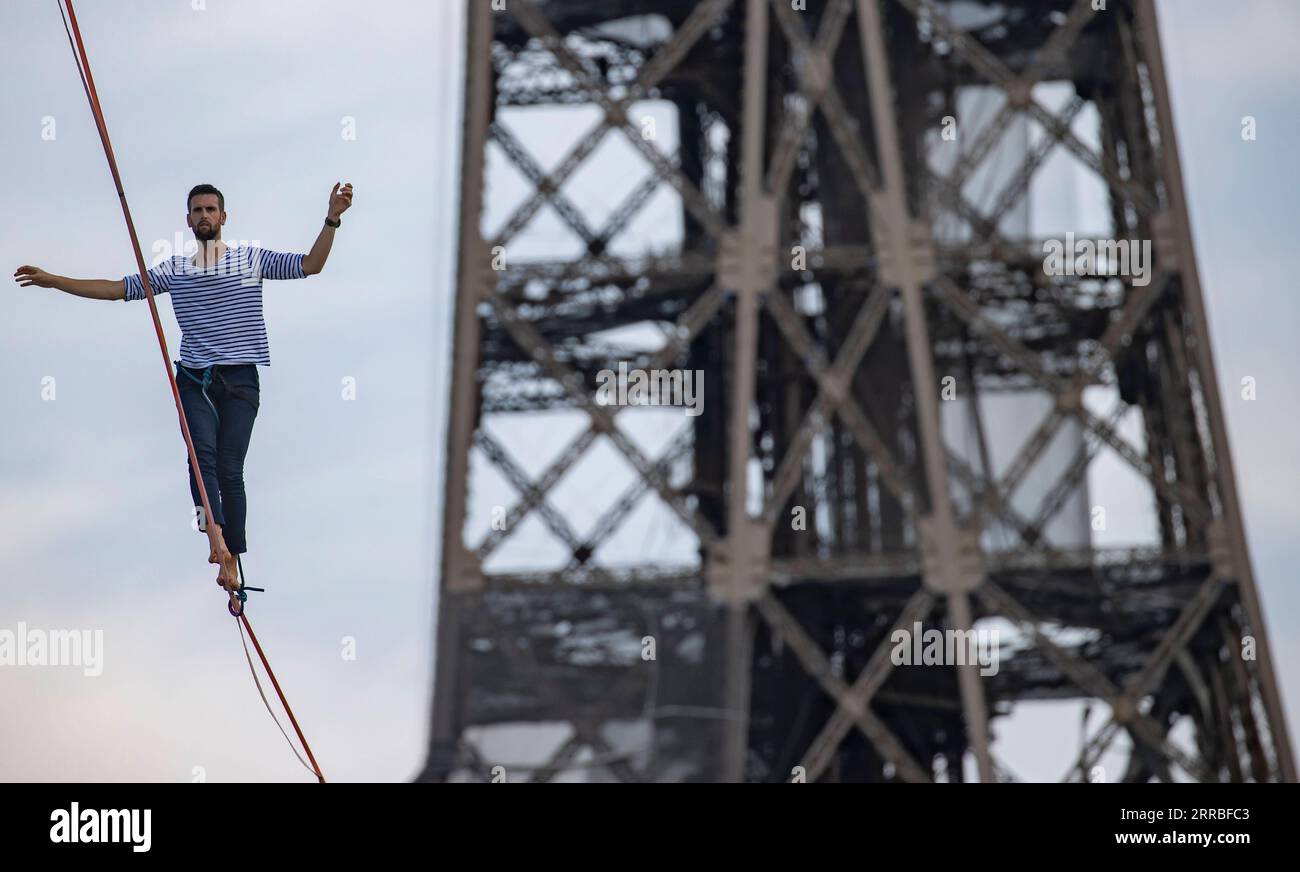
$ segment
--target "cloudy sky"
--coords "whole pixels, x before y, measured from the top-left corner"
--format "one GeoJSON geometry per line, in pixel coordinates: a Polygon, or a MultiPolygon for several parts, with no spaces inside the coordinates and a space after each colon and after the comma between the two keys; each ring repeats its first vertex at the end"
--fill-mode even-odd
{"type": "MultiPolygon", "coordinates": [[[[332,780],[407,780],[421,765],[427,720],[448,369],[458,154],[462,18],[459,2],[190,0],[84,1],[78,12],[146,256],[184,228],[184,192],[201,180],[223,188],[230,217],[225,236],[293,252],[311,246],[333,181],[351,180],[358,191],[324,274],[303,282],[270,284],[265,299],[273,365],[262,372],[262,405],[246,467],[250,496],[249,581],[271,589],[255,601],[254,622],[322,765],[332,780]],[[356,401],[342,399],[342,379],[356,381],[356,401]],[[344,637],[355,640],[356,659],[343,658],[344,637]]],[[[232,622],[212,584],[203,537],[191,531],[183,448],[146,306],[82,300],[45,289],[0,287],[0,628],[102,628],[106,644],[103,675],[91,679],[74,669],[0,667],[0,780],[291,780],[305,778],[257,701],[232,622]]],[[[1294,347],[1300,307],[1292,276],[1297,168],[1300,8],[1286,0],[1180,0],[1160,5],[1196,236],[1250,537],[1293,727],[1300,718],[1300,596],[1293,569],[1300,560],[1300,476],[1294,450],[1300,378],[1294,347]],[[1244,402],[1237,387],[1246,375],[1258,380],[1258,400],[1244,402]],[[1258,141],[1240,140],[1241,116],[1257,118],[1258,141]]],[[[0,261],[8,270],[26,262],[77,277],[117,278],[135,269],[116,198],[54,4],[39,0],[0,3],[0,151],[6,164],[0,261]]],[[[1048,719],[1029,716],[1000,734],[1001,755],[1025,776],[1059,774],[1071,749],[1043,737],[1048,719]]],[[[180,338],[165,297],[160,305],[174,356],[180,338]]]]}

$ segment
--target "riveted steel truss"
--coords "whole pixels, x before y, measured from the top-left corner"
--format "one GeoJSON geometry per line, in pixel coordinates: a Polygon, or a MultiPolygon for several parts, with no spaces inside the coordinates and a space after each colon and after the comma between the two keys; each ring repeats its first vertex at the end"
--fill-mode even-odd
{"type": "Polygon", "coordinates": [[[1152,0],[955,3],[938,0],[608,0],[471,0],[468,9],[460,236],[432,736],[423,778],[549,780],[576,769],[622,780],[907,780],[1016,779],[995,751],[997,722],[1025,700],[1088,700],[1110,714],[1084,738],[1064,780],[1088,780],[1105,754],[1123,752],[1122,780],[1294,780],[1294,765],[1242,525],[1192,241],[1152,0]],[[1050,160],[1063,152],[1106,188],[1111,223],[1103,237],[1153,241],[1152,277],[1047,275],[1041,241],[1008,223],[1050,160]],[[1147,488],[1158,542],[1119,547],[1053,540],[1050,530],[1103,456],[1120,461],[1147,488]],[[710,389],[702,410],[651,455],[624,423],[637,411],[597,400],[598,374],[622,364],[645,370],[701,370],[710,389]],[[892,639],[918,626],[970,634],[996,620],[1018,633],[994,676],[970,662],[920,668],[895,664],[892,639]],[[577,529],[557,493],[598,447],[632,471],[632,482],[587,531],[577,529]],[[602,556],[647,502],[669,513],[695,560],[606,561],[602,556]],[[1051,399],[1023,443],[995,447],[1010,460],[993,467],[980,411],[984,398],[1022,391],[1051,399]],[[614,140],[634,156],[626,175],[639,179],[597,225],[575,188],[594,155],[614,140]],[[534,762],[500,761],[474,735],[501,724],[560,724],[566,736],[534,762]],[[556,161],[538,159],[529,138],[557,135],[545,122],[506,121],[506,112],[560,106],[596,110],[556,161]],[[621,246],[654,198],[667,194],[678,208],[683,237],[674,251],[621,246]],[[530,187],[497,227],[484,226],[489,148],[530,187]],[[532,518],[564,555],[550,566],[491,568],[532,518]],[[469,516],[473,464],[487,464],[515,495],[493,518],[469,516]],[[944,437],[945,384],[971,409],[982,451],[960,451],[944,437]],[[570,234],[572,256],[514,256],[543,212],[570,234]],[[582,424],[533,472],[517,458],[549,431],[555,412],[577,415],[582,424]],[[1026,509],[1027,481],[1068,430],[1080,439],[1026,509]],[[940,125],[955,118],[961,129],[958,157],[940,169],[930,158],[940,125]],[[957,95],[973,88],[998,94],[997,110],[966,126],[957,95]],[[676,110],[675,146],[646,135],[645,105],[676,110]],[[971,181],[1008,153],[1019,161],[993,192],[976,195],[971,181]],[[608,331],[636,326],[658,330],[658,347],[630,347],[608,331]],[[1020,123],[1039,132],[1023,153],[1008,149],[1005,132],[1020,123]],[[1070,85],[1069,100],[1051,109],[1039,85],[1070,85]],[[487,421],[506,414],[513,426],[494,431],[487,421]]]}

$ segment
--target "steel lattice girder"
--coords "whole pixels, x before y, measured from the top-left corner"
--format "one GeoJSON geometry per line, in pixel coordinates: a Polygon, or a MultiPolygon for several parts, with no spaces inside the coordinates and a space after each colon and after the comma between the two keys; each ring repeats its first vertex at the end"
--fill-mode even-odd
{"type": "MultiPolygon", "coordinates": [[[[1078,769],[1085,772],[1123,726],[1156,762],[1155,775],[1167,778],[1171,761],[1197,778],[1215,778],[1201,763],[1167,742],[1165,728],[1137,709],[1219,603],[1225,589],[1244,591],[1250,628],[1262,636],[1263,628],[1235,505],[1216,489],[1207,494],[1165,477],[1114,430],[1123,403],[1108,422],[1090,413],[1081,402],[1084,388],[1106,384],[1115,360],[1158,307],[1179,306],[1187,294],[1200,306],[1189,242],[1144,290],[1127,284],[1125,297],[1087,355],[1064,377],[1045,365],[1042,348],[1032,348],[990,317],[949,269],[984,244],[999,252],[1015,247],[996,230],[1000,219],[1027,191],[1036,172],[1058,144],[1102,178],[1150,227],[1170,215],[1185,229],[1183,205],[1168,201],[1179,180],[1163,179],[1163,194],[1119,173],[1070,130],[1085,101],[1077,95],[1059,115],[1049,111],[1031,94],[1034,85],[1058,70],[1095,15],[1090,0],[1071,2],[1037,57],[1016,73],[977,38],[953,25],[941,4],[924,0],[884,0],[886,12],[895,1],[951,46],[953,55],[1006,94],[1006,103],[949,175],[930,179],[977,236],[966,252],[943,252],[941,272],[910,264],[913,243],[902,238],[913,217],[901,195],[904,167],[898,162],[882,171],[897,143],[886,136],[875,158],[862,142],[862,127],[836,87],[834,60],[848,23],[855,14],[868,42],[881,26],[875,0],[828,0],[814,39],[806,37],[803,17],[778,0],[769,7],[794,59],[799,86],[789,99],[769,163],[744,170],[758,175],[779,210],[808,137],[814,112],[820,111],[863,203],[873,241],[859,260],[876,278],[831,363],[783,292],[773,287],[751,288],[769,318],[817,389],[771,480],[762,516],[770,526],[796,489],[811,443],[837,414],[892,496],[912,515],[948,500],[948,475],[961,479],[976,499],[969,516],[953,522],[969,526],[988,516],[1008,519],[1023,539],[1022,563],[1047,573],[1072,558],[1044,541],[1041,533],[1104,445],[1147,479],[1158,499],[1178,508],[1183,521],[1216,528],[1214,553],[1200,557],[1182,546],[1153,550],[1150,566],[1201,561],[1213,568],[1144,663],[1122,689],[1077,654],[1064,650],[1042,632],[1043,620],[982,573],[974,595],[985,608],[1024,627],[1035,646],[1087,695],[1110,703],[1115,714],[1082,753],[1078,769]],[[908,306],[904,322],[915,332],[920,294],[984,339],[1014,371],[1056,398],[1056,404],[998,482],[989,481],[947,451],[922,450],[930,474],[928,494],[917,495],[913,476],[879,432],[849,387],[887,314],[890,287],[880,279],[901,269],[908,306]],[[1035,120],[1047,132],[985,214],[965,200],[961,188],[993,151],[1001,128],[1018,112],[1035,120]],[[1010,507],[1010,496],[1067,419],[1079,420],[1091,440],[1057,481],[1030,521],[1010,507]]],[[[700,228],[720,244],[738,231],[683,172],[681,157],[668,159],[641,137],[626,115],[633,101],[646,98],[701,37],[729,13],[729,0],[701,3],[617,96],[597,80],[599,72],[572,52],[543,9],[531,0],[511,0],[506,18],[536,41],[572,78],[572,87],[602,110],[602,119],[548,176],[506,129],[494,123],[485,129],[533,183],[536,192],[518,207],[492,244],[506,246],[546,202],[550,203],[591,252],[585,259],[557,264],[560,283],[595,270],[619,271],[623,261],[607,254],[608,245],[660,183],[672,187],[700,228]],[[651,166],[654,175],[636,190],[600,232],[593,232],[560,189],[609,131],[619,129],[651,166]]],[[[481,433],[474,437],[522,494],[504,533],[491,532],[477,549],[480,560],[496,548],[528,513],[538,510],[575,555],[565,570],[537,576],[549,583],[624,584],[639,577],[590,565],[589,556],[641,494],[653,490],[707,545],[727,535],[688,505],[665,478],[667,464],[684,449],[680,442],[652,463],[615,427],[613,410],[592,403],[582,375],[524,311],[527,300],[512,294],[535,265],[479,287],[469,302],[487,301],[498,324],[575,407],[585,410],[592,424],[533,482],[514,466],[507,450],[481,433]],[[641,477],[601,529],[583,542],[546,503],[546,495],[598,435],[608,436],[641,477]]],[[[868,706],[890,672],[882,644],[851,687],[830,676],[825,653],[771,593],[756,598],[755,614],[790,645],[812,677],[836,700],[836,710],[804,758],[819,775],[848,731],[856,725],[903,778],[928,781],[927,775],[868,706]]],[[[745,290],[706,283],[708,289],[683,309],[654,363],[671,363],[720,315],[727,295],[745,290]]],[[[1269,712],[1276,777],[1294,777],[1267,653],[1255,671],[1269,712]]],[[[831,561],[805,558],[800,564],[770,560],[764,582],[836,572],[831,561]]],[[[1193,448],[1222,476],[1227,465],[1221,414],[1211,409],[1213,434],[1193,448]]],[[[1153,16],[1146,0],[1137,1],[1146,67],[1161,77],[1153,16]]],[[[574,722],[575,734],[540,772],[548,778],[583,745],[597,747],[590,724],[574,722]]],[[[1192,327],[1199,330],[1197,382],[1215,399],[1202,311],[1192,327]]],[[[877,559],[883,573],[897,580],[922,571],[921,561],[901,554],[877,559]]],[[[898,623],[931,611],[937,598],[919,587],[897,610],[898,623]]],[[[982,731],[983,693],[963,682],[968,727],[982,731]]],[[[1178,173],[1166,105],[1157,107],[1167,172],[1178,173]]],[[[983,778],[995,774],[986,740],[977,735],[973,742],[983,778]]],[[[894,109],[876,101],[872,126],[895,130],[894,109]]],[[[972,620],[964,592],[942,591],[943,598],[972,620]]],[[[750,25],[767,16],[764,2],[750,0],[745,11],[750,25]]],[[[1000,577],[1009,563],[986,554],[985,571],[1000,577]]],[[[785,288],[795,276],[776,267],[776,281],[785,288]]],[[[862,579],[871,558],[845,570],[862,579]]],[[[884,67],[869,53],[875,87],[884,67]]],[[[683,262],[656,264],[666,279],[683,262]]],[[[648,584],[673,576],[649,569],[648,584]]],[[[510,584],[504,573],[488,585],[510,584]]]]}

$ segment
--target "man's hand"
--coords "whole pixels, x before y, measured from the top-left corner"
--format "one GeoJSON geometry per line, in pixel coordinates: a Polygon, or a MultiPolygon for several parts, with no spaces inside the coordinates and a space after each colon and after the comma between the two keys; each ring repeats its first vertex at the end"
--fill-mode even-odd
{"type": "Polygon", "coordinates": [[[328,215],[331,220],[337,221],[340,217],[352,204],[353,190],[351,183],[346,183],[341,187],[337,182],[333,187],[330,197],[328,215]]]}
{"type": "Polygon", "coordinates": [[[302,268],[304,275],[315,275],[322,271],[328,258],[340,217],[352,204],[353,192],[351,183],[336,183],[331,191],[328,211],[325,226],[321,228],[312,249],[302,259],[302,268]]]}
{"type": "Polygon", "coordinates": [[[25,265],[18,268],[14,275],[15,279],[20,286],[25,287],[34,285],[39,287],[50,288],[55,287],[55,277],[36,266],[25,265]]]}

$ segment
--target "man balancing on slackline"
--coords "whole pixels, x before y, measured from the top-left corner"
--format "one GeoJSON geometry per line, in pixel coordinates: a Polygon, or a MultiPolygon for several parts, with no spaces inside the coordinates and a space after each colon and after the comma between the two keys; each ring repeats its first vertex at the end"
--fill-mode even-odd
{"type": "MultiPolygon", "coordinates": [[[[213,517],[202,519],[202,503],[191,462],[190,487],[202,530],[208,534],[210,546],[209,562],[219,565],[217,583],[235,592],[243,585],[239,555],[247,551],[245,527],[247,510],[243,465],[260,402],[258,365],[269,366],[269,348],[262,307],[262,280],[299,279],[322,272],[343,213],[352,205],[352,184],[333,185],[324,226],[308,254],[284,254],[251,246],[227,247],[220,235],[227,218],[222,192],[205,183],[192,189],[187,200],[187,222],[199,244],[195,256],[174,255],[148,271],[153,294],[169,293],[182,335],[176,379],[213,517]]],[[[25,264],[14,273],[19,285],[53,288],[81,297],[106,300],[144,300],[144,284],[138,274],[119,280],[81,280],[55,275],[25,264]]]]}

